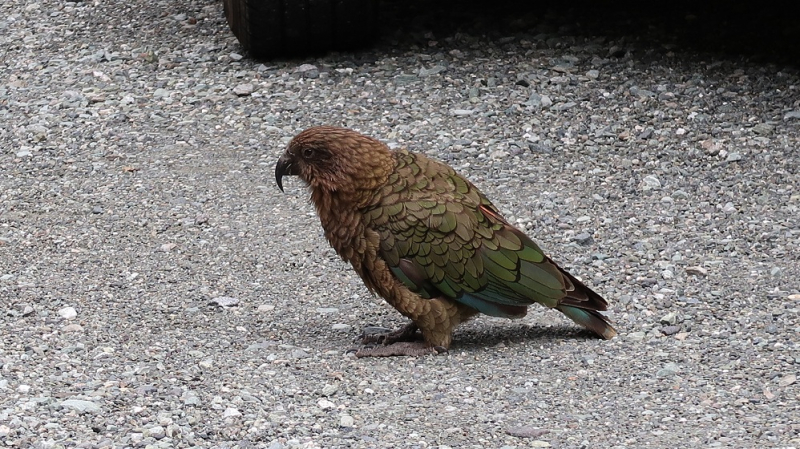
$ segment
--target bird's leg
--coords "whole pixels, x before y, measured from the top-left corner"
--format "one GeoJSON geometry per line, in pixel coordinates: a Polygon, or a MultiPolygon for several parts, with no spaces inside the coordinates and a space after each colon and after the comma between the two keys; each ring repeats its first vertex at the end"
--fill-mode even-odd
{"type": "Polygon", "coordinates": [[[412,356],[435,355],[447,352],[446,348],[442,346],[435,346],[423,340],[421,335],[417,332],[419,328],[413,321],[394,331],[386,333],[375,333],[362,335],[362,343],[369,346],[356,350],[355,353],[356,357],[378,357],[401,356],[412,356]]]}
{"type": "Polygon", "coordinates": [[[424,309],[419,313],[406,313],[409,311],[397,308],[415,320],[395,331],[388,333],[365,335],[362,338],[363,343],[373,345],[354,351],[357,357],[419,356],[430,355],[436,355],[448,352],[452,339],[453,330],[460,322],[465,321],[476,314],[476,310],[448,300],[435,299],[417,303],[423,305],[424,309]],[[421,340],[417,331],[421,332],[421,340]]]}
{"type": "Polygon", "coordinates": [[[401,356],[411,356],[415,357],[427,355],[437,355],[448,351],[446,348],[439,346],[432,346],[423,341],[416,341],[414,342],[397,342],[392,344],[377,346],[369,348],[362,348],[355,352],[355,356],[360,358],[365,357],[378,357],[401,356]]]}
{"type": "Polygon", "coordinates": [[[389,345],[400,342],[413,342],[417,340],[419,336],[417,333],[418,327],[414,322],[409,322],[409,323],[394,331],[384,333],[362,334],[361,339],[363,344],[374,344],[389,345]]]}

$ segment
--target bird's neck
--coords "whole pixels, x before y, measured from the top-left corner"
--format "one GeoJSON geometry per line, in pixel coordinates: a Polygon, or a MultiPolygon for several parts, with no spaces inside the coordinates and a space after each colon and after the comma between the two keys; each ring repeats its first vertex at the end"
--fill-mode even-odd
{"type": "Polygon", "coordinates": [[[347,170],[332,182],[323,177],[314,180],[310,183],[311,193],[311,200],[316,209],[327,239],[341,257],[356,265],[358,255],[354,251],[359,240],[364,238],[363,210],[375,204],[379,199],[380,194],[396,164],[393,154],[386,148],[380,148],[361,160],[360,170],[347,170]]]}
{"type": "Polygon", "coordinates": [[[337,190],[332,191],[324,188],[311,188],[311,201],[321,218],[324,215],[338,216],[343,214],[354,213],[358,210],[371,204],[376,193],[372,190],[355,190],[342,192],[337,190]]]}
{"type": "Polygon", "coordinates": [[[352,201],[352,196],[328,192],[324,195],[312,190],[312,202],[315,206],[326,238],[340,257],[356,266],[358,258],[363,256],[356,251],[358,239],[363,239],[364,229],[358,204],[352,201]]]}

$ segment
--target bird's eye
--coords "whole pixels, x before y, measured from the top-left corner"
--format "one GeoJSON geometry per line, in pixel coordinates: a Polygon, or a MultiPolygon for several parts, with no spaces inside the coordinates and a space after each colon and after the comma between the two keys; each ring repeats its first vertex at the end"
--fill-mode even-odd
{"type": "Polygon", "coordinates": [[[313,148],[304,148],[302,152],[302,156],[307,159],[312,157],[314,155],[315,151],[313,148]]]}

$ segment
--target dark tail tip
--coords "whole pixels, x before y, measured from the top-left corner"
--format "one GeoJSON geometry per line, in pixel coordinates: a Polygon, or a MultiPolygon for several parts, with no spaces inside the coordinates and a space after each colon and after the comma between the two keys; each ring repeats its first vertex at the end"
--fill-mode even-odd
{"type": "Polygon", "coordinates": [[[617,332],[606,317],[594,310],[589,310],[562,304],[556,308],[576,323],[585,327],[604,339],[609,340],[617,335],[617,332]]]}

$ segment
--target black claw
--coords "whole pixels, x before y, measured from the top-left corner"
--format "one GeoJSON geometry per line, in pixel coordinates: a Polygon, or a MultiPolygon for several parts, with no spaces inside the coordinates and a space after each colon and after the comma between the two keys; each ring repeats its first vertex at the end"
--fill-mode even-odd
{"type": "Polygon", "coordinates": [[[437,355],[445,353],[448,353],[449,351],[448,349],[442,346],[434,346],[433,349],[436,353],[437,355]]]}

